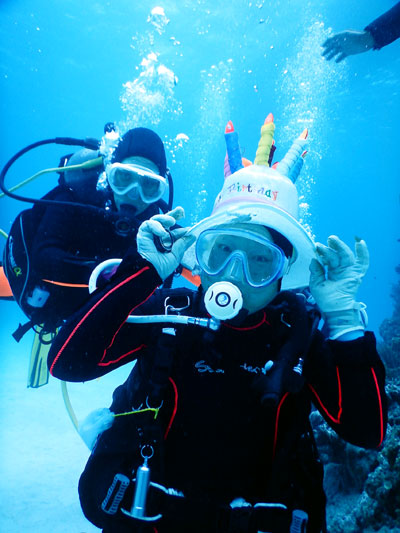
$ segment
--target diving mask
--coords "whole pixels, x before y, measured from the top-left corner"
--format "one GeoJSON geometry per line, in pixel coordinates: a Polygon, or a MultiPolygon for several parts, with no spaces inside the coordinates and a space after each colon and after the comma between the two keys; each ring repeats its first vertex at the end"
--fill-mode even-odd
{"type": "Polygon", "coordinates": [[[199,236],[196,243],[196,253],[198,264],[203,271],[210,276],[217,276],[221,274],[239,274],[252,287],[264,287],[281,278],[287,270],[288,260],[281,248],[262,236],[243,229],[216,228],[203,231],[199,236]]]}
{"type": "Polygon", "coordinates": [[[106,173],[109,184],[112,190],[117,194],[121,195],[130,194],[134,197],[137,189],[143,202],[148,203],[152,203],[160,199],[165,192],[167,183],[165,178],[157,174],[146,168],[136,164],[113,163],[107,166],[106,173]]]}

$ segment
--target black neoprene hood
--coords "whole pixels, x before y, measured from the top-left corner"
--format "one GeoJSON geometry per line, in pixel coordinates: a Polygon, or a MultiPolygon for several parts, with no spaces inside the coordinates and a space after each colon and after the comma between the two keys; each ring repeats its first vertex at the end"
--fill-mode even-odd
{"type": "Polygon", "coordinates": [[[161,176],[165,176],[167,167],[165,151],[163,143],[160,137],[152,130],[145,128],[134,128],[125,133],[114,151],[112,158],[112,162],[120,162],[128,157],[139,156],[149,159],[157,165],[161,176]]]}

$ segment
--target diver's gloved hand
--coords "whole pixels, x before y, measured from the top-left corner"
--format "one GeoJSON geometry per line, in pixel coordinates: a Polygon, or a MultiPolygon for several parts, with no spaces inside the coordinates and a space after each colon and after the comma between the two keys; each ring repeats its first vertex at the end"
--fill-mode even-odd
{"type": "Polygon", "coordinates": [[[356,294],[369,265],[369,255],[366,243],[362,240],[356,240],[355,253],[342,241],[336,236],[329,236],[327,246],[317,243],[316,248],[320,261],[313,259],[310,265],[310,290],[323,314],[328,327],[331,339],[336,339],[346,333],[364,330],[367,322],[364,304],[355,301],[356,294]]]}
{"type": "Polygon", "coordinates": [[[169,228],[173,227],[179,219],[184,218],[184,211],[182,207],[178,207],[165,214],[155,215],[140,225],[137,236],[137,250],[142,257],[153,264],[160,277],[164,280],[176,270],[186,250],[194,242],[195,238],[193,235],[187,236],[188,228],[180,228],[170,231],[169,228]],[[168,244],[163,251],[159,243],[168,242],[168,244]]]}

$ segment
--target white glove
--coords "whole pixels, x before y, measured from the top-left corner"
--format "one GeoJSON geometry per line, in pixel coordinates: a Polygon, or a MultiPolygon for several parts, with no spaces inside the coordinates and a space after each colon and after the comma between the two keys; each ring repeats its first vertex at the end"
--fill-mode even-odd
{"type": "Polygon", "coordinates": [[[177,220],[184,217],[184,211],[182,207],[178,207],[167,213],[154,216],[142,223],[139,228],[137,236],[137,249],[140,255],[154,266],[163,281],[176,270],[187,248],[189,248],[196,238],[192,235],[186,236],[188,228],[179,228],[169,233],[169,228],[175,225],[177,220]],[[158,237],[162,240],[168,238],[172,235],[173,243],[170,251],[162,252],[157,249],[154,239],[154,237],[158,237]]]}
{"type": "Polygon", "coordinates": [[[356,294],[369,265],[369,255],[366,243],[362,240],[356,240],[355,249],[355,256],[347,245],[336,236],[330,236],[327,241],[328,247],[317,242],[316,249],[320,262],[313,258],[310,267],[310,290],[323,314],[330,331],[330,338],[334,339],[350,331],[363,330],[366,324],[366,314],[363,309],[364,305],[355,301],[356,294]]]}

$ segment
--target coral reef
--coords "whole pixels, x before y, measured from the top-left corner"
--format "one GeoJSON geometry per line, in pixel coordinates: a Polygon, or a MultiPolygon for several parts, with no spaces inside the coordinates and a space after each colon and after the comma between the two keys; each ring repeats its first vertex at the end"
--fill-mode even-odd
{"type": "Polygon", "coordinates": [[[380,451],[362,449],[345,442],[336,435],[326,424],[317,412],[312,413],[312,421],[321,458],[325,465],[324,485],[329,504],[327,511],[329,533],[400,532],[400,379],[388,381],[387,390],[389,409],[388,430],[384,445],[380,451]]]}
{"type": "MultiPolygon", "coordinates": [[[[382,321],[380,328],[383,343],[378,343],[378,349],[387,370],[388,427],[384,445],[380,451],[368,450],[356,447],[343,441],[326,424],[318,412],[313,412],[311,417],[321,458],[325,466],[324,486],[328,499],[327,517],[329,533],[389,533],[400,532],[400,280],[393,286],[391,294],[394,304],[393,316],[382,321]]],[[[395,270],[400,275],[400,264],[395,270]]]]}
{"type": "MultiPolygon", "coordinates": [[[[379,344],[378,349],[387,370],[389,379],[397,374],[400,366],[400,280],[398,280],[396,284],[393,285],[391,295],[394,305],[393,314],[391,318],[388,318],[383,321],[379,329],[380,334],[384,342],[379,344]]],[[[400,274],[400,265],[398,265],[396,269],[396,273],[400,274]]]]}

